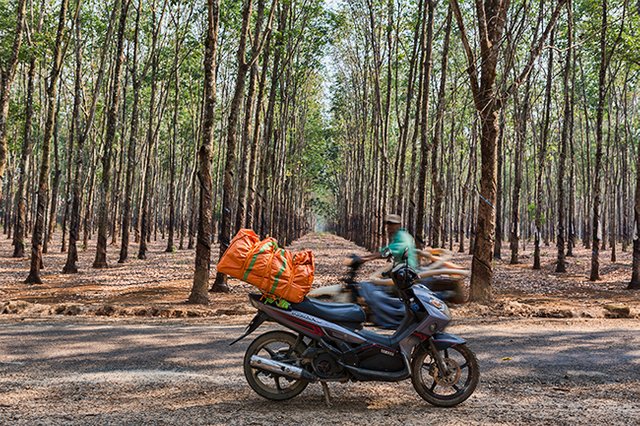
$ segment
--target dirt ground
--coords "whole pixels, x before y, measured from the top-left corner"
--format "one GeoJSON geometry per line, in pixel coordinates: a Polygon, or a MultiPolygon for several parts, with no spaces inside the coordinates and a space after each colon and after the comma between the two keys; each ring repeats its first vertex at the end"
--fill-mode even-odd
{"type": "Polygon", "coordinates": [[[0,317],[0,425],[102,425],[106,424],[203,425],[321,425],[325,424],[440,425],[634,425],[640,417],[640,323],[635,319],[480,319],[458,320],[448,330],[464,337],[478,358],[481,373],[480,384],[472,396],[459,406],[448,409],[433,407],[418,397],[409,380],[398,383],[365,383],[329,384],[334,404],[330,409],[324,404],[320,384],[312,384],[299,396],[289,401],[277,403],[263,399],[249,388],[241,370],[243,354],[249,342],[267,327],[232,347],[227,343],[242,332],[243,325],[221,325],[209,318],[184,319],[72,317],[55,317],[22,320],[0,317]]]}
{"type": "MultiPolygon", "coordinates": [[[[22,282],[28,273],[29,259],[11,259],[12,248],[10,240],[0,238],[0,313],[33,316],[62,314],[71,315],[189,317],[213,316],[223,318],[250,314],[252,310],[246,301],[246,294],[252,290],[252,286],[236,280],[230,280],[231,294],[210,294],[211,306],[185,305],[191,287],[194,261],[194,250],[184,250],[168,253],[164,251],[166,244],[163,240],[153,241],[146,260],[138,260],[135,256],[138,247],[132,244],[129,251],[133,256],[126,264],[116,263],[119,246],[110,246],[108,252],[110,268],[102,270],[91,269],[95,251],[92,240],[88,249],[79,253],[79,273],[72,275],[60,274],[67,255],[59,252],[59,236],[55,235],[55,248],[44,256],[43,285],[27,285],[22,282]]],[[[631,253],[618,251],[618,262],[610,263],[610,250],[601,252],[601,281],[591,283],[588,279],[591,251],[578,247],[576,257],[568,258],[568,274],[554,273],[555,247],[542,247],[542,270],[532,271],[530,245],[521,251],[521,265],[508,265],[508,259],[495,262],[494,303],[489,306],[466,305],[456,308],[454,315],[460,317],[500,316],[543,317],[640,317],[640,291],[625,290],[630,276],[631,253]]],[[[363,249],[348,241],[334,235],[313,233],[293,243],[289,248],[293,250],[312,249],[316,258],[315,287],[337,283],[347,270],[340,262],[350,253],[365,254],[363,249]]],[[[467,254],[455,253],[455,261],[470,268],[471,257],[467,254]]],[[[376,264],[369,264],[359,277],[364,277],[385,264],[381,261],[376,264]]],[[[509,254],[506,243],[502,253],[509,254]]]]}
{"type": "MultiPolygon", "coordinates": [[[[486,306],[468,304],[452,308],[454,322],[449,331],[463,336],[478,356],[481,372],[481,383],[471,399],[452,409],[437,409],[420,400],[408,381],[396,384],[362,383],[331,385],[335,406],[326,408],[319,385],[312,385],[301,395],[286,403],[269,403],[253,393],[244,380],[241,367],[243,353],[251,338],[229,348],[229,340],[241,333],[253,312],[245,296],[253,287],[233,279],[230,294],[211,294],[210,306],[192,306],[184,303],[190,291],[194,256],[192,249],[165,254],[163,241],[153,242],[145,262],[134,258],[122,265],[116,263],[117,247],[109,247],[110,268],[103,270],[92,270],[94,247],[80,252],[79,275],[60,274],[66,255],[55,252],[45,255],[44,285],[23,285],[29,266],[27,259],[12,259],[10,241],[2,239],[0,243],[0,338],[0,424],[22,425],[167,424],[421,424],[627,425],[638,423],[640,408],[640,292],[625,290],[630,273],[630,253],[619,253],[618,263],[608,263],[609,250],[601,254],[603,280],[592,284],[587,278],[590,252],[581,248],[569,262],[569,273],[562,275],[553,273],[554,247],[543,247],[543,270],[531,271],[529,253],[525,250],[522,264],[513,266],[497,260],[493,304],[486,306]]],[[[335,284],[346,270],[340,263],[347,254],[365,252],[349,241],[329,234],[310,234],[290,245],[293,250],[312,249],[316,256],[316,285],[335,284]]],[[[469,267],[469,254],[455,254],[455,261],[469,267]]],[[[362,272],[362,278],[384,264],[379,263],[362,272]]]]}

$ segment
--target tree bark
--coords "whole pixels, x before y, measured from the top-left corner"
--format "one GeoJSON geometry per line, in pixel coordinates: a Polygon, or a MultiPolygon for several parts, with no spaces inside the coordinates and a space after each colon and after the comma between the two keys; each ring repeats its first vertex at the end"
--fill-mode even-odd
{"type": "Polygon", "coordinates": [[[428,12],[427,21],[427,32],[425,56],[423,63],[423,80],[422,99],[419,106],[421,110],[420,131],[420,162],[419,175],[417,184],[418,198],[416,217],[415,239],[417,248],[421,249],[425,247],[426,240],[424,232],[424,222],[426,207],[426,177],[429,155],[429,132],[428,127],[429,105],[430,83],[431,77],[432,59],[434,8],[434,2],[431,0],[425,0],[428,12]]]}
{"type": "Polygon", "coordinates": [[[42,242],[44,230],[45,211],[48,195],[49,154],[51,141],[53,134],[55,117],[57,112],[56,108],[58,81],[62,65],[63,53],[62,41],[65,34],[65,26],[69,0],[63,0],[60,7],[59,17],[53,56],[53,62],[47,92],[47,112],[44,135],[42,145],[42,155],[38,187],[36,216],[32,239],[30,271],[24,283],[31,284],[41,284],[40,270],[42,266],[42,242]]]}
{"type": "MultiPolygon", "coordinates": [[[[541,269],[540,251],[540,243],[542,231],[543,185],[542,181],[545,169],[549,132],[551,101],[551,94],[553,63],[553,49],[550,49],[548,54],[547,77],[545,93],[545,105],[543,123],[543,132],[541,144],[538,155],[538,168],[536,176],[536,190],[535,213],[534,258],[533,269],[537,270],[541,269]]],[[[551,33],[551,45],[554,45],[554,32],[551,33]]],[[[548,216],[545,220],[549,220],[548,216]]]]}
{"type": "MultiPolygon", "coordinates": [[[[0,66],[0,182],[3,180],[6,166],[8,149],[7,144],[7,122],[9,105],[11,88],[15,75],[18,63],[20,50],[22,43],[25,21],[26,0],[19,0],[17,4],[16,24],[13,43],[10,56],[5,68],[0,66]]],[[[2,187],[0,184],[0,204],[2,200],[2,187]]]]}
{"type": "MultiPolygon", "coordinates": [[[[46,254],[48,251],[48,245],[52,238],[57,220],[57,204],[59,188],[59,183],[61,175],[59,155],[59,122],[56,114],[54,125],[53,139],[54,161],[54,168],[52,187],[52,193],[49,205],[49,218],[44,237],[42,253],[46,254]]],[[[58,96],[56,111],[60,110],[60,96],[58,96]]]]}
{"type": "Polygon", "coordinates": [[[207,34],[205,46],[204,73],[205,77],[204,88],[204,106],[202,126],[202,142],[198,154],[198,179],[200,186],[200,198],[194,280],[188,302],[196,304],[209,304],[208,293],[211,257],[212,229],[212,182],[211,171],[215,106],[216,96],[216,65],[219,19],[219,0],[208,0],[208,21],[207,34]]]}
{"type": "Polygon", "coordinates": [[[128,251],[130,239],[131,215],[132,193],[131,189],[133,185],[136,163],[135,158],[138,141],[139,121],[139,106],[141,79],[137,72],[139,41],[140,13],[140,4],[136,11],[136,22],[135,24],[133,54],[131,70],[131,77],[133,89],[133,99],[128,150],[127,155],[127,167],[125,179],[125,187],[122,211],[122,235],[120,251],[118,263],[124,263],[128,257],[128,251]]]}
{"type": "Polygon", "coordinates": [[[503,99],[509,96],[530,73],[548,35],[554,26],[564,1],[560,0],[541,39],[534,45],[527,63],[520,75],[511,84],[504,93],[498,94],[495,85],[498,59],[500,51],[499,47],[503,34],[509,2],[500,2],[489,0],[476,2],[476,7],[480,44],[481,74],[477,72],[475,56],[470,46],[457,0],[450,0],[458,24],[468,66],[467,70],[475,105],[481,119],[481,177],[475,241],[473,258],[470,296],[471,300],[485,303],[491,300],[493,242],[495,226],[496,178],[496,152],[498,132],[498,114],[502,106],[503,99]]]}
{"type": "MultiPolygon", "coordinates": [[[[222,215],[220,237],[220,258],[224,254],[230,242],[232,232],[234,196],[234,175],[236,171],[236,156],[237,126],[241,104],[244,93],[245,79],[249,66],[246,56],[246,47],[252,9],[252,0],[244,0],[242,16],[242,26],[240,36],[240,42],[237,54],[238,66],[234,95],[229,110],[228,128],[226,140],[227,151],[224,172],[223,192],[222,215]]],[[[229,292],[226,280],[226,275],[218,272],[211,291],[218,292],[229,292]]]]}
{"type": "MultiPolygon", "coordinates": [[[[26,193],[27,180],[29,173],[28,165],[33,151],[32,128],[33,124],[34,108],[33,104],[35,73],[36,69],[36,55],[32,53],[27,74],[27,89],[25,109],[25,117],[22,149],[18,171],[18,186],[16,191],[15,222],[13,238],[13,242],[14,248],[13,257],[18,258],[24,257],[25,253],[26,223],[27,206],[26,193]]],[[[44,0],[42,0],[40,6],[38,22],[36,32],[41,32],[44,16],[44,0]]]]}
{"type": "Polygon", "coordinates": [[[627,288],[630,289],[640,289],[640,145],[637,150],[636,173],[636,180],[634,204],[634,230],[633,249],[632,272],[632,276],[627,288]]]}
{"type": "Polygon", "coordinates": [[[574,101],[571,98],[572,89],[569,88],[572,62],[573,36],[572,0],[568,0],[567,5],[567,16],[568,24],[567,37],[568,43],[563,76],[564,98],[564,115],[561,134],[561,144],[558,168],[557,186],[558,190],[558,218],[557,241],[557,255],[556,272],[561,273],[566,272],[565,251],[565,184],[565,166],[568,146],[569,128],[573,124],[572,115],[572,109],[571,105],[574,101]]]}
{"type": "Polygon", "coordinates": [[[69,166],[73,174],[72,181],[69,181],[71,202],[69,214],[69,243],[66,262],[62,272],[65,273],[77,273],[77,267],[76,263],[78,259],[77,250],[77,242],[79,238],[80,212],[81,197],[80,180],[83,153],[82,138],[79,119],[82,91],[81,83],[82,73],[81,23],[79,20],[75,26],[74,54],[75,58],[74,95],[74,100],[72,116],[73,126],[76,129],[74,137],[78,141],[69,141],[75,145],[75,148],[70,148],[69,166]]]}
{"type": "MultiPolygon", "coordinates": [[[[240,168],[238,188],[238,202],[236,212],[235,230],[238,230],[244,226],[246,222],[247,204],[247,195],[251,162],[255,157],[256,152],[255,145],[250,139],[252,132],[251,124],[252,120],[255,94],[258,75],[257,62],[251,66],[251,69],[245,105],[244,122],[242,128],[242,140],[241,138],[243,156],[241,161],[240,168]]],[[[258,4],[257,14],[252,46],[251,51],[253,55],[259,48],[261,29],[264,17],[264,1],[260,0],[258,4]]]]}
{"type": "Polygon", "coordinates": [[[108,267],[107,260],[107,237],[109,221],[109,203],[111,199],[111,155],[113,144],[115,140],[118,123],[118,111],[121,92],[121,83],[122,65],[124,58],[124,35],[126,27],[127,14],[130,0],[122,0],[117,36],[113,79],[110,105],[107,118],[106,135],[102,159],[102,179],[100,203],[98,213],[99,217],[98,228],[98,235],[95,259],[93,265],[94,268],[104,268],[108,267]]]}
{"type": "MultiPolygon", "coordinates": [[[[74,175],[72,185],[72,200],[69,233],[69,248],[67,254],[67,260],[63,269],[62,273],[77,273],[77,243],[79,238],[81,219],[82,189],[81,180],[83,161],[83,151],[90,134],[95,116],[98,97],[105,71],[107,48],[102,49],[99,68],[93,91],[91,105],[84,127],[80,133],[80,110],[82,102],[82,49],[80,11],[79,7],[76,11],[75,26],[75,52],[76,66],[74,88],[74,114],[78,137],[75,150],[74,163],[74,175]]],[[[87,197],[86,209],[84,217],[84,229],[83,246],[86,250],[88,234],[88,223],[93,194],[93,174],[91,174],[87,197]]],[[[105,45],[109,46],[113,30],[117,11],[116,2],[114,4],[105,39],[105,45]]],[[[93,164],[93,152],[91,156],[93,164]]]]}
{"type": "Polygon", "coordinates": [[[154,118],[160,108],[156,108],[157,82],[159,62],[157,48],[159,33],[161,26],[166,0],[164,0],[164,3],[160,17],[156,23],[157,18],[155,8],[152,13],[153,28],[152,33],[152,41],[150,57],[151,63],[151,84],[148,123],[146,142],[146,162],[143,180],[143,186],[141,203],[140,222],[140,235],[138,255],[138,259],[146,259],[147,245],[151,232],[151,217],[152,215],[150,201],[153,182],[152,170],[153,166],[155,144],[156,140],[154,128],[154,118]]]}
{"type": "Polygon", "coordinates": [[[601,173],[601,165],[602,161],[604,104],[606,99],[606,74],[608,62],[606,50],[606,36],[608,24],[607,21],[607,0],[602,0],[602,7],[600,49],[599,82],[598,89],[598,99],[596,123],[596,150],[594,170],[593,191],[592,242],[592,250],[590,280],[595,281],[600,279],[599,267],[600,229],[601,182],[602,178],[601,173]]]}
{"type": "Polygon", "coordinates": [[[504,172],[503,162],[504,154],[504,132],[505,124],[504,109],[501,108],[498,140],[497,145],[497,177],[496,224],[493,259],[501,259],[501,252],[503,236],[502,215],[503,196],[502,194],[504,189],[502,185],[504,172]]]}
{"type": "Polygon", "coordinates": [[[176,43],[175,47],[173,68],[174,76],[174,99],[172,125],[172,138],[171,145],[169,149],[169,171],[170,175],[169,180],[169,216],[167,246],[165,252],[175,252],[174,240],[175,216],[175,186],[176,164],[176,151],[178,127],[178,111],[180,103],[179,90],[180,85],[179,62],[179,56],[181,44],[178,36],[179,28],[179,21],[176,20],[175,28],[176,34],[176,43]]]}
{"type": "MultiPolygon", "coordinates": [[[[438,96],[438,102],[432,148],[431,173],[433,200],[433,213],[431,227],[432,230],[430,239],[432,247],[439,247],[444,244],[441,243],[442,227],[442,206],[444,195],[442,169],[438,163],[438,153],[442,144],[443,129],[444,125],[445,99],[447,76],[447,70],[452,13],[450,6],[447,13],[444,42],[442,52],[440,84],[438,96]]],[[[441,154],[444,157],[444,148],[441,154]]]]}

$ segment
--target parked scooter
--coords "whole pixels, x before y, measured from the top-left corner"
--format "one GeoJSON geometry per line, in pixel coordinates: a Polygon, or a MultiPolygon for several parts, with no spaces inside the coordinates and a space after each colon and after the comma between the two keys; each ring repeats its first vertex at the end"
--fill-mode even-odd
{"type": "Polygon", "coordinates": [[[405,317],[393,335],[385,335],[361,329],[366,315],[359,305],[326,303],[309,298],[298,304],[282,305],[270,303],[260,295],[250,294],[250,303],[259,310],[244,333],[233,344],[250,334],[266,321],[273,321],[285,327],[289,331],[277,330],[262,334],[249,345],[244,357],[244,374],[251,388],[260,395],[270,400],[285,400],[298,396],[311,382],[320,382],[329,403],[328,382],[366,381],[398,382],[410,378],[417,393],[429,403],[442,407],[452,407],[466,400],[474,392],[479,380],[479,367],[475,356],[462,338],[443,332],[451,318],[447,305],[440,300],[424,285],[416,283],[419,275],[405,262],[393,268],[391,277],[404,307],[405,317]]]}

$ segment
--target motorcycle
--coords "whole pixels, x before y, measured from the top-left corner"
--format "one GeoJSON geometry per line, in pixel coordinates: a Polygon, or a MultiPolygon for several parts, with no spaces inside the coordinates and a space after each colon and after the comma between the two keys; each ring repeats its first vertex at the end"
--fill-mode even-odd
{"type": "MultiPolygon", "coordinates": [[[[325,302],[358,303],[363,307],[367,316],[367,321],[383,328],[394,329],[399,325],[404,316],[403,304],[393,290],[393,283],[389,275],[389,267],[382,268],[366,280],[361,282],[356,282],[355,277],[362,264],[357,255],[353,255],[343,263],[350,268],[340,284],[326,286],[314,289],[307,296],[325,302]]],[[[426,251],[419,252],[422,258],[427,258],[431,263],[418,269],[418,282],[434,292],[439,299],[449,304],[457,304],[464,303],[465,299],[462,282],[464,278],[469,273],[459,266],[447,261],[451,254],[442,249],[432,249],[426,251]]]]}
{"type": "Polygon", "coordinates": [[[257,294],[249,295],[250,303],[259,310],[243,334],[230,344],[235,344],[255,331],[266,321],[274,321],[288,330],[268,331],[256,338],[247,348],[243,362],[244,375],[250,387],[262,397],[277,401],[286,400],[297,396],[311,383],[320,382],[328,405],[330,400],[327,382],[369,381],[399,382],[410,378],[415,390],[424,400],[438,407],[451,407],[461,403],[471,396],[479,381],[479,367],[474,353],[468,348],[464,339],[444,332],[451,319],[449,308],[425,286],[417,283],[418,275],[405,261],[392,269],[391,277],[404,307],[405,317],[393,335],[380,334],[361,328],[366,315],[358,304],[326,303],[306,298],[301,303],[281,304],[257,294]]]}

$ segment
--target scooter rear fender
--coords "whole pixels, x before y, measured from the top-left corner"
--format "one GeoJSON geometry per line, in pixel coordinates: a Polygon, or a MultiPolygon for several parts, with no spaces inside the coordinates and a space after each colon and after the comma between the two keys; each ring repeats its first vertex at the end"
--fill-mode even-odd
{"type": "Polygon", "coordinates": [[[234,344],[243,339],[255,331],[264,322],[270,317],[264,312],[259,309],[257,313],[254,317],[250,323],[247,327],[242,335],[230,343],[229,342],[229,346],[234,344]]]}

